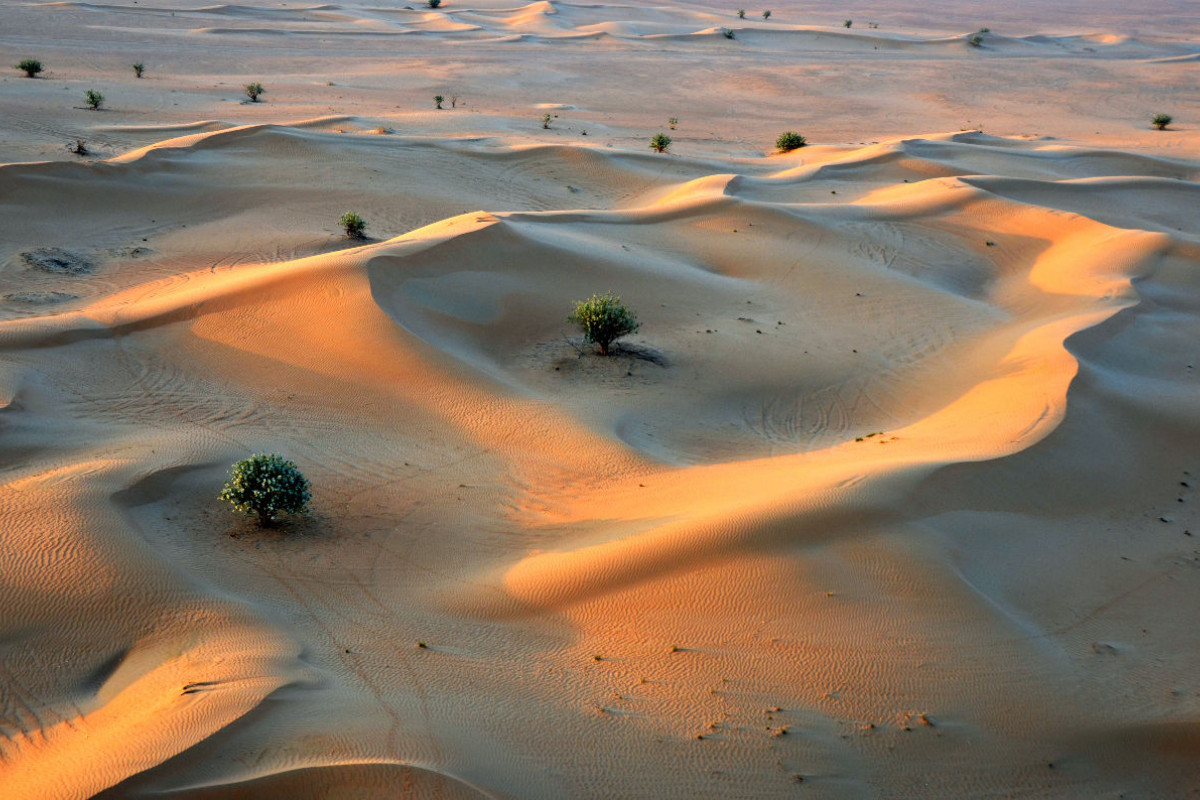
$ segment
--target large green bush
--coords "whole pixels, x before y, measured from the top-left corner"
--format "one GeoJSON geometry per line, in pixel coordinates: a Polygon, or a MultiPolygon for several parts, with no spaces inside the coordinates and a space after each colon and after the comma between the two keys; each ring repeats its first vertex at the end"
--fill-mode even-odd
{"type": "Polygon", "coordinates": [[[339,223],[343,228],[347,238],[354,239],[360,239],[365,238],[365,229],[367,225],[366,221],[358,214],[352,211],[348,211],[340,218],[339,223]]]}
{"type": "Polygon", "coordinates": [[[32,58],[25,58],[16,64],[15,68],[20,70],[26,73],[26,77],[33,78],[39,73],[43,72],[43,66],[40,60],[32,58]]]}
{"type": "Polygon", "coordinates": [[[309,481],[302,475],[294,463],[275,454],[256,454],[234,464],[230,469],[229,478],[218,498],[229,503],[236,509],[247,514],[256,514],[261,528],[273,525],[279,512],[299,513],[304,511],[311,497],[309,481]]]}
{"type": "Polygon", "coordinates": [[[777,149],[783,152],[790,152],[806,145],[806,138],[798,133],[791,131],[786,131],[777,138],[776,145],[777,149]]]}
{"type": "Polygon", "coordinates": [[[589,300],[576,302],[574,312],[568,317],[568,321],[577,325],[583,333],[586,341],[599,345],[601,355],[607,356],[612,342],[621,337],[636,332],[640,326],[635,314],[623,304],[620,298],[608,293],[602,296],[594,294],[589,300]]]}

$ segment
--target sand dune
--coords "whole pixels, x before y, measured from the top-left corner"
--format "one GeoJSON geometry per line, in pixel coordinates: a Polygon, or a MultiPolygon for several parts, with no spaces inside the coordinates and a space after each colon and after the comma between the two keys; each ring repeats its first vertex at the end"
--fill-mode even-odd
{"type": "Polygon", "coordinates": [[[1138,20],[1109,3],[1084,20],[1018,2],[1019,10],[931,3],[923,25],[908,6],[781,5],[769,19],[710,6],[481,2],[432,9],[371,2],[296,6],[168,2],[11,5],[0,11],[6,49],[43,56],[48,75],[4,80],[0,175],[0,784],[4,798],[450,797],[454,798],[945,797],[1180,797],[1195,786],[1200,687],[1195,676],[1200,415],[1193,353],[1200,324],[1200,164],[1184,70],[1195,49],[1191,17],[1138,20]],[[264,531],[217,501],[228,464],[258,450],[285,453],[313,480],[313,511],[264,531]],[[604,290],[619,293],[643,322],[607,359],[594,354],[565,320],[573,301],[604,290]],[[368,220],[366,240],[346,240],[337,221],[349,209],[368,220]],[[809,147],[775,154],[773,136],[789,128],[809,135],[809,147]],[[72,106],[93,85],[109,98],[101,112],[72,106]],[[250,103],[240,87],[261,78],[266,102],[250,103]],[[658,130],[676,139],[666,155],[646,147],[658,130]],[[1157,110],[1178,118],[1166,132],[1148,126],[1157,110]],[[976,48],[967,37],[987,23],[997,28],[976,48]],[[67,153],[73,138],[88,139],[91,156],[67,153]]]}

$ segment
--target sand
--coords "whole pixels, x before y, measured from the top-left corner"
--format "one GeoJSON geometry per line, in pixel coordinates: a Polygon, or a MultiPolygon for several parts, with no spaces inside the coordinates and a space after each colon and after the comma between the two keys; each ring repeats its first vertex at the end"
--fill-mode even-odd
{"type": "Polygon", "coordinates": [[[1184,0],[1130,3],[786,3],[762,12],[679,1],[657,6],[447,0],[439,10],[372,0],[345,3],[20,2],[0,6],[0,55],[45,62],[34,81],[9,68],[0,84],[0,791],[7,798],[960,798],[1179,798],[1200,786],[1200,494],[1200,405],[1195,362],[1200,323],[1200,104],[1194,92],[1200,17],[1184,0]],[[216,499],[231,463],[259,451],[292,458],[313,483],[311,512],[264,531],[216,499]],[[605,359],[565,321],[575,299],[616,292],[643,323],[605,359]],[[367,219],[367,240],[346,240],[337,219],[350,209],[367,219]],[[772,145],[785,129],[805,134],[809,146],[781,155],[772,145]],[[647,147],[659,131],[674,139],[665,155],[647,147]],[[241,90],[256,80],[267,90],[255,104],[241,90]],[[86,109],[85,90],[103,92],[101,109],[86,109]]]}

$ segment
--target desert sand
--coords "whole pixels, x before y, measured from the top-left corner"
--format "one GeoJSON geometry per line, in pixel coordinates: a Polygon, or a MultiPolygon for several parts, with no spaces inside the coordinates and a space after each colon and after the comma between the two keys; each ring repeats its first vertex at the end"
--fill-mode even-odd
{"type": "Polygon", "coordinates": [[[660,5],[445,0],[440,9],[375,0],[340,2],[33,1],[0,4],[0,741],[2,798],[162,798],[1180,798],[1200,785],[1200,398],[1196,366],[1200,328],[1200,17],[1193,2],[797,3],[745,10],[677,0],[660,5]],[[312,510],[264,531],[216,499],[231,463],[257,451],[285,454],[313,481],[312,510]],[[610,358],[599,357],[565,320],[575,299],[616,292],[643,323],[610,358]],[[337,219],[350,209],[366,218],[368,240],[346,240],[337,219]],[[773,141],[785,129],[805,134],[809,146],[777,154],[773,141]],[[35,80],[10,67],[26,56],[46,65],[35,80]],[[658,132],[674,138],[664,155],[647,147],[658,132]],[[241,87],[257,80],[267,92],[252,104],[241,87]]]}

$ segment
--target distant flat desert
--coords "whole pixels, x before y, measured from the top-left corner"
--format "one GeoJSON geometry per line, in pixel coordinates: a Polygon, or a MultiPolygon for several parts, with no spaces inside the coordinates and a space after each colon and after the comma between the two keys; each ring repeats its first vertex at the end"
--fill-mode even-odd
{"type": "Polygon", "coordinates": [[[755,8],[699,3],[400,1],[15,0],[0,4],[0,783],[3,800],[489,798],[498,800],[756,798],[1183,798],[1200,789],[1200,7],[1194,2],[786,2],[755,8]],[[232,463],[260,451],[291,458],[313,484],[310,510],[264,529],[217,499],[232,463]],[[575,301],[609,291],[635,311],[642,326],[602,357],[567,320],[575,301]],[[349,210],[367,220],[366,239],[347,239],[338,221],[349,210]],[[803,134],[806,147],[777,151],[783,131],[803,134]],[[44,64],[32,80],[13,66],[26,57],[44,64]]]}

